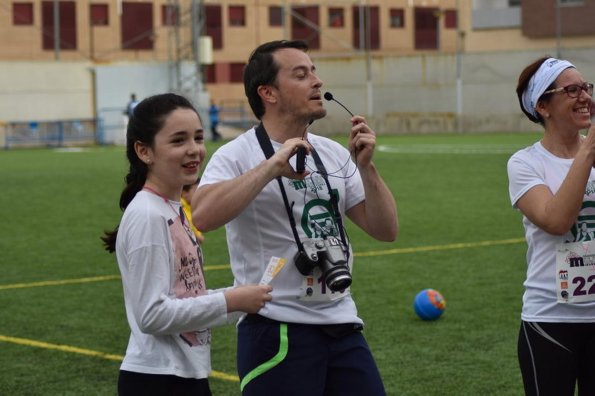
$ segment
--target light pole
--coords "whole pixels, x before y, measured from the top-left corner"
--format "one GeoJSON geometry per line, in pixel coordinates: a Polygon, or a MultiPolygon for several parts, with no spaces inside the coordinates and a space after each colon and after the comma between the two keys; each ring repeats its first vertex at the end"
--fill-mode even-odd
{"type": "Polygon", "coordinates": [[[53,0],[53,22],[54,48],[55,60],[60,60],[60,9],[58,0],[53,0]]]}
{"type": "Polygon", "coordinates": [[[457,20],[456,53],[456,94],[457,98],[456,102],[457,124],[457,130],[460,134],[463,130],[462,125],[463,105],[462,98],[463,94],[462,85],[462,51],[464,35],[464,31],[460,27],[460,13],[459,0],[457,0],[456,4],[457,14],[457,20]]]}
{"type": "Polygon", "coordinates": [[[560,5],[560,0],[555,0],[555,10],[556,24],[555,22],[556,28],[556,56],[559,60],[561,57],[561,49],[560,45],[561,35],[561,26],[560,5]]]}
{"type": "Polygon", "coordinates": [[[193,0],[191,4],[192,22],[192,35],[193,53],[195,65],[196,81],[196,87],[198,92],[202,92],[204,89],[202,68],[201,49],[200,44],[201,46],[200,38],[203,31],[204,23],[204,17],[203,19],[204,11],[202,0],[193,0]]]}
{"type": "Polygon", "coordinates": [[[287,1],[288,0],[284,0],[283,2],[282,11],[282,15],[281,15],[283,26],[283,37],[286,41],[289,37],[289,26],[288,26],[291,21],[291,16],[290,7],[287,1]]]}
{"type": "Polygon", "coordinates": [[[364,53],[365,58],[366,76],[367,110],[367,116],[372,116],[373,110],[373,92],[371,70],[371,57],[370,53],[371,45],[370,16],[370,8],[365,4],[366,0],[360,0],[359,9],[359,40],[360,48],[364,53]]]}

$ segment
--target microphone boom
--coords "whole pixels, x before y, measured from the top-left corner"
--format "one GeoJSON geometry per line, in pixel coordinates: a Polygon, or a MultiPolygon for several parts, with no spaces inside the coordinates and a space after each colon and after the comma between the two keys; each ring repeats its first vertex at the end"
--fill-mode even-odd
{"type": "Polygon", "coordinates": [[[353,117],[354,115],[350,110],[345,107],[342,103],[335,99],[331,93],[329,92],[325,92],[324,97],[327,101],[334,101],[340,105],[342,107],[353,117]]]}

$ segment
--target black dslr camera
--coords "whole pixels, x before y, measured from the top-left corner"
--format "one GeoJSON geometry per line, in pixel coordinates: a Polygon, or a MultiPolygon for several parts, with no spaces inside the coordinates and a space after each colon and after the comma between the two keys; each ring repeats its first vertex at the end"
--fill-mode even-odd
{"type": "Polygon", "coordinates": [[[309,239],[303,242],[304,251],[298,252],[295,258],[295,264],[297,268],[302,275],[309,275],[316,266],[320,267],[326,284],[331,291],[336,292],[341,292],[350,286],[352,282],[352,278],[349,269],[340,241],[336,237],[328,236],[324,238],[309,239]]]}

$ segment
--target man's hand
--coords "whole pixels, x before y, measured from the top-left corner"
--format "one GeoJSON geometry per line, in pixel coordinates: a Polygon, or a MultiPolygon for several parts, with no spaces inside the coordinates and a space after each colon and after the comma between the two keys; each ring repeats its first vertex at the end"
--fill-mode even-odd
{"type": "Polygon", "coordinates": [[[351,119],[352,125],[348,146],[353,159],[359,167],[367,167],[371,163],[376,144],[376,134],[367,124],[365,118],[361,116],[355,116],[351,119]]]}

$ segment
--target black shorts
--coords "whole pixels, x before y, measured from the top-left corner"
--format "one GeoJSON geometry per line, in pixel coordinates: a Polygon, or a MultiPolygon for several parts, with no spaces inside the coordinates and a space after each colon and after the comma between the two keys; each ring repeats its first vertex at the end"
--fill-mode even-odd
{"type": "Polygon", "coordinates": [[[573,396],[578,384],[578,396],[590,396],[595,395],[595,323],[558,323],[528,322],[522,321],[518,341],[518,356],[526,395],[553,396],[573,396]]]}
{"type": "Polygon", "coordinates": [[[148,374],[120,370],[118,382],[118,396],[125,396],[137,395],[150,396],[182,395],[203,396],[212,396],[207,378],[200,379],[190,378],[184,378],[172,375],[148,374]]]}

